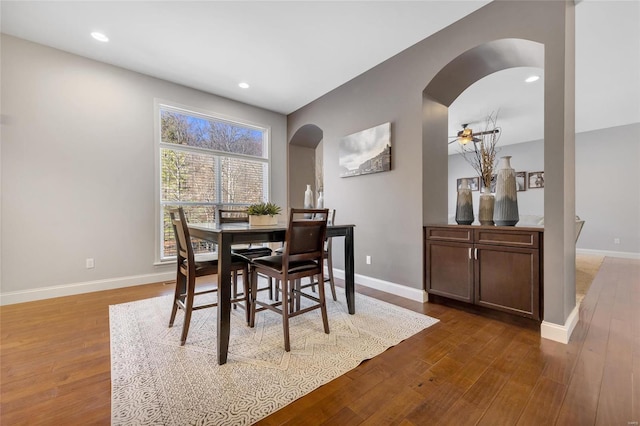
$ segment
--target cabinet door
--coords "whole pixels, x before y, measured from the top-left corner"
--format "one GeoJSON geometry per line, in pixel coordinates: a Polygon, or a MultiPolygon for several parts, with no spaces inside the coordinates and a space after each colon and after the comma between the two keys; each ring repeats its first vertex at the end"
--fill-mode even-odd
{"type": "Polygon", "coordinates": [[[475,303],[479,305],[508,312],[529,318],[540,319],[540,307],[539,284],[540,277],[539,258],[539,251],[535,249],[529,249],[510,247],[500,247],[481,245],[477,245],[475,268],[475,303]]]}
{"type": "Polygon", "coordinates": [[[471,244],[441,242],[439,241],[427,241],[425,262],[426,266],[426,288],[429,293],[463,301],[473,303],[473,259],[471,258],[472,248],[471,244]]]}

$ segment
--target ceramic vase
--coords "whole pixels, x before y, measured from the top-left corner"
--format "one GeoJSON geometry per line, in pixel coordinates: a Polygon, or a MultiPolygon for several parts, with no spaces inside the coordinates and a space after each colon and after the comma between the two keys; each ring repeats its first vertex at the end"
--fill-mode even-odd
{"type": "Polygon", "coordinates": [[[324,208],[324,202],[323,191],[319,191],[318,199],[317,200],[316,207],[317,209],[321,209],[324,208]]]}
{"type": "Polygon", "coordinates": [[[501,157],[497,170],[496,185],[496,189],[493,220],[497,226],[514,226],[519,220],[519,216],[517,198],[517,192],[515,170],[511,167],[510,162],[511,156],[501,157]]]}
{"type": "Polygon", "coordinates": [[[311,189],[310,185],[306,185],[306,189],[304,195],[304,208],[307,209],[313,209],[313,193],[311,189]]]}
{"type": "MultiPolygon", "coordinates": [[[[306,185],[306,188],[304,196],[304,209],[313,209],[313,193],[311,189],[310,185],[306,185]]],[[[313,215],[309,214],[304,214],[305,218],[309,218],[313,215]]]]}
{"type": "Polygon", "coordinates": [[[494,209],[495,199],[494,195],[490,192],[490,188],[485,187],[479,198],[479,216],[478,218],[481,225],[486,226],[494,226],[494,209]]]}
{"type": "Polygon", "coordinates": [[[455,220],[460,225],[470,225],[474,221],[474,217],[471,191],[468,185],[467,179],[462,179],[461,186],[458,190],[457,195],[456,211],[456,215],[455,220]]]}

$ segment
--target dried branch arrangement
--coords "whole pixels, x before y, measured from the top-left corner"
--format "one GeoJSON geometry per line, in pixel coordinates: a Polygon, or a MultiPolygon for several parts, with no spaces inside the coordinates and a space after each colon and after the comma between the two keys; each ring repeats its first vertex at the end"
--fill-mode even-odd
{"type": "Polygon", "coordinates": [[[474,141],[460,147],[460,152],[464,158],[473,168],[478,174],[482,183],[485,188],[490,188],[493,174],[497,164],[497,155],[498,150],[496,146],[501,134],[501,130],[497,125],[497,113],[492,113],[486,118],[484,131],[488,133],[479,136],[480,142],[474,141]],[[497,128],[498,132],[494,132],[497,128]]]}

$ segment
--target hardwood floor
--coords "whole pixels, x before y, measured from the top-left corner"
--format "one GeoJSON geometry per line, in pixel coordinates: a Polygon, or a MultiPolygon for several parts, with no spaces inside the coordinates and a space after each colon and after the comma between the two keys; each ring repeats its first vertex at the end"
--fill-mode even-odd
{"type": "MultiPolygon", "coordinates": [[[[440,319],[439,323],[417,334],[259,422],[263,425],[298,424],[423,425],[427,424],[536,425],[629,425],[640,420],[640,283],[640,261],[607,257],[580,307],[580,320],[568,345],[541,339],[538,330],[433,303],[422,304],[362,287],[358,291],[440,319]]],[[[1,340],[0,351],[0,424],[5,425],[64,425],[110,424],[110,352],[108,305],[172,293],[173,285],[153,284],[0,307],[1,340]]]]}

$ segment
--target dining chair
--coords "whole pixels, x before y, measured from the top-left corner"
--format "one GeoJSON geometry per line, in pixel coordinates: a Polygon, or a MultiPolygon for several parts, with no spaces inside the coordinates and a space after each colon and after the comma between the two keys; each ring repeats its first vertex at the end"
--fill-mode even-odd
{"type": "MultiPolygon", "coordinates": [[[[222,224],[227,223],[249,223],[249,215],[247,209],[218,209],[217,212],[218,223],[222,224]]],[[[244,245],[236,245],[232,246],[232,253],[240,254],[246,257],[251,258],[266,256],[272,255],[272,248],[258,244],[251,243],[244,245]]]]}
{"type": "MultiPolygon", "coordinates": [[[[332,238],[328,237],[325,241],[324,248],[324,252],[323,256],[327,263],[328,275],[324,280],[324,282],[329,282],[333,300],[337,301],[334,278],[333,270],[332,257],[332,238]]],[[[328,225],[333,225],[335,222],[335,209],[329,209],[328,216],[328,225]]],[[[321,282],[318,279],[317,282],[321,282]]]]}
{"type": "Polygon", "coordinates": [[[252,259],[251,300],[250,327],[255,325],[256,313],[268,309],[281,315],[283,320],[283,327],[285,351],[290,352],[289,319],[308,312],[320,308],[325,333],[329,334],[329,327],[326,306],[324,286],[318,286],[318,297],[303,292],[299,289],[297,284],[301,278],[319,276],[320,280],[324,281],[324,246],[328,213],[328,209],[299,209],[291,208],[288,225],[285,236],[284,248],[282,254],[256,258],[252,259]],[[278,289],[281,293],[280,301],[264,301],[258,299],[256,290],[258,273],[273,278],[281,283],[278,289]],[[307,306],[299,306],[293,311],[292,304],[297,297],[303,297],[313,302],[307,306]],[[309,214],[313,215],[311,219],[304,218],[309,214]]]}
{"type": "MultiPolygon", "coordinates": [[[[325,238],[324,251],[324,259],[326,260],[328,272],[328,276],[324,278],[324,282],[329,282],[333,300],[337,302],[332,260],[332,237],[325,238]]],[[[320,282],[318,277],[310,277],[310,282],[300,288],[306,288],[311,287],[315,293],[315,285],[320,282]]],[[[327,225],[333,225],[335,222],[335,209],[328,209],[328,214],[327,225]]],[[[276,253],[281,255],[283,252],[284,247],[282,247],[275,250],[276,253]]],[[[280,284],[276,281],[276,287],[280,284]]]]}
{"type": "MultiPolygon", "coordinates": [[[[177,268],[176,287],[173,300],[172,310],[169,322],[169,327],[173,326],[178,309],[182,309],[184,313],[184,319],[181,337],[181,345],[185,344],[189,329],[191,317],[193,311],[217,306],[217,301],[194,305],[195,297],[217,292],[217,288],[196,291],[196,278],[211,275],[216,275],[218,271],[218,260],[217,253],[203,253],[195,254],[193,248],[183,207],[170,209],[169,213],[175,236],[177,253],[177,268]]],[[[241,295],[232,296],[231,302],[236,306],[241,303],[246,312],[246,322],[250,323],[250,313],[249,296],[250,286],[248,280],[249,275],[248,271],[249,259],[236,254],[232,254],[231,270],[233,274],[233,287],[237,288],[237,271],[243,271],[243,284],[244,290],[241,295]]]]}
{"type": "MultiPolygon", "coordinates": [[[[271,247],[260,245],[261,244],[249,243],[251,244],[233,245],[232,248],[232,253],[238,254],[250,259],[258,257],[269,256],[273,253],[271,247]]],[[[217,219],[219,224],[232,223],[249,223],[249,215],[247,209],[231,209],[217,208],[217,219]]],[[[269,297],[273,299],[273,291],[272,280],[269,280],[268,286],[263,288],[259,288],[258,291],[267,290],[269,291],[269,297]]],[[[237,280],[237,272],[234,272],[234,279],[237,280]]],[[[237,297],[237,292],[232,295],[237,297]]],[[[250,264],[248,268],[252,268],[250,264]]],[[[236,288],[234,285],[234,293],[236,288]]]]}

